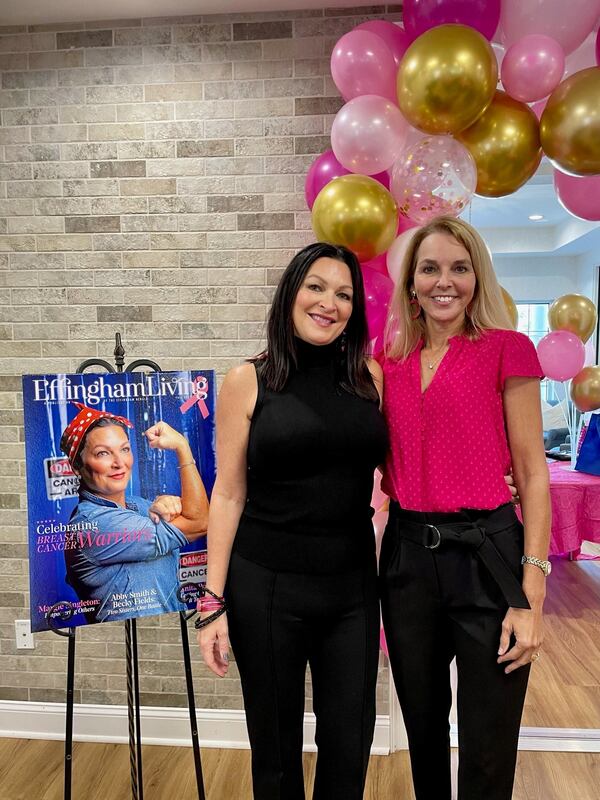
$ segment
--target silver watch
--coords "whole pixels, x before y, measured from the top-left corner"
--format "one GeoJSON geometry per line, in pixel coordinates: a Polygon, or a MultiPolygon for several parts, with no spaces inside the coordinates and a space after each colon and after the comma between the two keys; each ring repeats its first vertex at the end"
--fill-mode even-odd
{"type": "Polygon", "coordinates": [[[533,556],[529,556],[523,555],[521,562],[522,565],[528,563],[538,567],[544,574],[547,578],[550,574],[552,569],[552,565],[550,561],[546,560],[542,560],[537,558],[533,556]]]}

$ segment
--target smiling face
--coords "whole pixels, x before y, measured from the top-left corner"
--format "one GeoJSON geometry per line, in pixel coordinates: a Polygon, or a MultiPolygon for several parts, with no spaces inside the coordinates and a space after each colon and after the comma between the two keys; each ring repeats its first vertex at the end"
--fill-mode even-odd
{"type": "Polygon", "coordinates": [[[310,344],[319,345],[329,344],[339,337],[344,330],[352,313],[353,305],[353,292],[352,279],[349,267],[343,262],[327,257],[320,257],[310,266],[297,293],[292,310],[292,319],[296,336],[310,344]]]}
{"type": "Polygon", "coordinates": [[[467,309],[475,294],[477,279],[468,250],[449,233],[435,232],[426,237],[421,243],[417,255],[412,288],[416,293],[418,301],[424,313],[427,324],[433,323],[455,332],[459,331],[463,326],[467,309]]]}
{"type": "Polygon", "coordinates": [[[86,486],[94,493],[117,502],[122,498],[131,475],[133,460],[130,444],[126,433],[122,427],[113,424],[94,428],[87,434],[83,448],[80,453],[81,465],[79,473],[86,486]]]}

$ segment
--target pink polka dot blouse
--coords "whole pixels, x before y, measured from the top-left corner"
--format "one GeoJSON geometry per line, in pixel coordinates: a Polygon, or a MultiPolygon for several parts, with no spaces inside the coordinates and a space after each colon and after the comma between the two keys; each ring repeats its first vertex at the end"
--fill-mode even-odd
{"type": "Polygon", "coordinates": [[[505,379],[511,376],[544,377],[533,344],[526,335],[508,330],[489,330],[473,341],[462,335],[449,339],[449,348],[426,391],[421,393],[420,354],[423,342],[403,361],[385,359],[383,363],[384,379],[384,412],[389,428],[390,446],[381,488],[407,510],[438,512],[455,512],[463,508],[493,509],[510,500],[510,492],[504,480],[511,463],[504,420],[502,395],[505,379]]]}

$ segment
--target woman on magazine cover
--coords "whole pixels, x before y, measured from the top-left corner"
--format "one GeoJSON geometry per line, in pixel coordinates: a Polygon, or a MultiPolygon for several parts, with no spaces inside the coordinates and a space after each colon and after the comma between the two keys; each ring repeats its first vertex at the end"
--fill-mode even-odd
{"type": "Polygon", "coordinates": [[[74,530],[65,553],[67,580],[81,599],[96,600],[98,604],[90,615],[90,621],[104,621],[184,609],[177,596],[179,582],[177,573],[179,549],[206,532],[208,516],[208,499],[188,443],[184,436],[162,421],[144,432],[150,447],[175,451],[180,472],[181,496],[162,495],[151,501],[141,497],[125,497],[126,489],[131,476],[133,457],[127,430],[134,426],[127,418],[74,403],[80,410],[64,431],[60,445],[80,479],[79,501],[70,520],[74,530]]]}

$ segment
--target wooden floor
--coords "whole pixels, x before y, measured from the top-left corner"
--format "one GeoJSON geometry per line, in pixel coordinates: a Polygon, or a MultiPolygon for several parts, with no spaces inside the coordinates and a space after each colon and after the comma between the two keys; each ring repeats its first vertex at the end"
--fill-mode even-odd
{"type": "MultiPolygon", "coordinates": [[[[598,800],[600,780],[600,754],[581,754],[520,752],[513,800],[598,800]]],[[[0,800],[63,800],[63,745],[56,741],[4,739],[0,741],[0,800]]],[[[73,800],[130,800],[128,748],[124,745],[77,743],[74,750],[73,777],[73,800]]],[[[197,800],[191,748],[147,746],[143,750],[145,800],[197,800]]],[[[240,750],[202,750],[202,757],[207,800],[251,800],[249,752],[240,750]]],[[[409,770],[408,754],[402,752],[389,756],[372,757],[370,765],[365,800],[414,800],[409,770]]],[[[305,775],[307,787],[311,786],[314,775],[315,757],[309,753],[305,757],[305,775]]]]}

